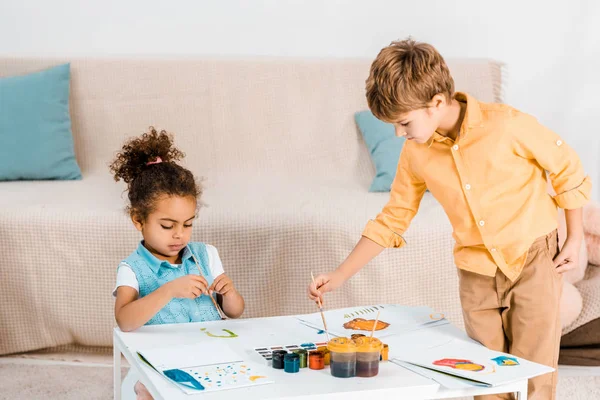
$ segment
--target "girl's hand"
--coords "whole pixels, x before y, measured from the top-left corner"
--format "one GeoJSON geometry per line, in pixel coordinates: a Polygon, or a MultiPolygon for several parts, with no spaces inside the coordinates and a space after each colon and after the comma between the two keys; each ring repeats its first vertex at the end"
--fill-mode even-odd
{"type": "Polygon", "coordinates": [[[554,264],[556,271],[560,274],[576,268],[579,263],[579,257],[581,245],[581,241],[567,238],[561,250],[554,260],[554,264]]]}
{"type": "Polygon", "coordinates": [[[169,285],[169,290],[172,297],[177,298],[185,298],[194,299],[204,294],[208,296],[208,283],[202,276],[191,274],[176,279],[166,284],[169,285]]]}
{"type": "Polygon", "coordinates": [[[210,293],[215,292],[225,297],[227,294],[235,293],[235,288],[231,279],[225,274],[221,274],[216,278],[213,283],[208,289],[210,293]]]}

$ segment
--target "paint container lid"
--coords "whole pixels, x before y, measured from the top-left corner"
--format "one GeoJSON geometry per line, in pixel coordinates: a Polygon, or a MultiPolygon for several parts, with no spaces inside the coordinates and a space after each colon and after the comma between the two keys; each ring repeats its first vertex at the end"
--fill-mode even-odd
{"type": "Polygon", "coordinates": [[[299,355],[306,354],[309,352],[305,349],[295,349],[297,350],[293,350],[293,352],[299,354],[299,355]]]}
{"type": "Polygon", "coordinates": [[[276,350],[272,352],[272,357],[275,358],[283,358],[285,354],[289,353],[285,350],[276,350]]]}
{"type": "Polygon", "coordinates": [[[296,353],[288,353],[284,355],[284,360],[286,361],[290,361],[299,360],[299,355],[296,353]]]}
{"type": "Polygon", "coordinates": [[[352,353],[356,352],[356,347],[355,343],[351,339],[343,337],[340,337],[332,339],[328,342],[327,348],[332,352],[341,353],[352,353]]]}
{"type": "Polygon", "coordinates": [[[351,337],[352,340],[355,340],[361,337],[365,337],[367,335],[361,334],[352,334],[351,337]]]}
{"type": "Polygon", "coordinates": [[[328,346],[319,346],[317,349],[317,351],[319,351],[323,353],[324,354],[328,353],[331,351],[326,347],[328,346]]]}
{"type": "Polygon", "coordinates": [[[322,351],[318,350],[314,350],[309,352],[309,358],[320,358],[324,357],[324,353],[322,351]]]}
{"type": "Polygon", "coordinates": [[[356,352],[380,352],[383,347],[382,342],[378,339],[374,337],[373,338],[369,337],[360,337],[354,341],[356,345],[356,352]]]}

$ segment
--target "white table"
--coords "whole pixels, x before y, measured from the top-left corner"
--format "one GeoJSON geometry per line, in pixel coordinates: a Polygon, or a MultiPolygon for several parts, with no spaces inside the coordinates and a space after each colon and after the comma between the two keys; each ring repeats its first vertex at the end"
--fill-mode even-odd
{"type": "MultiPolygon", "coordinates": [[[[359,399],[364,400],[365,396],[404,398],[417,400],[434,399],[445,399],[466,396],[513,392],[517,393],[520,400],[527,400],[527,380],[492,388],[475,387],[461,390],[451,390],[441,387],[435,382],[389,362],[381,363],[379,375],[372,378],[357,378],[343,379],[331,377],[329,369],[318,371],[302,368],[298,374],[290,374],[271,368],[252,349],[257,347],[326,341],[325,335],[301,324],[293,316],[281,317],[218,321],[199,323],[145,326],[133,332],[126,333],[114,328],[114,400],[121,400],[121,353],[125,356],[132,368],[137,370],[141,379],[155,399],[184,400],[203,399],[296,399],[309,396],[314,399],[359,399]],[[226,341],[248,364],[269,374],[274,383],[260,386],[191,395],[187,395],[168,380],[142,362],[136,354],[137,349],[168,346],[178,344],[191,344],[211,340],[226,341]],[[227,329],[237,334],[235,338],[210,338],[206,333],[225,334],[221,329],[227,329]]],[[[418,331],[403,335],[386,337],[382,340],[390,345],[390,359],[410,345],[410,335],[418,334],[418,331]]],[[[449,324],[434,328],[447,337],[469,340],[462,331],[449,324]]]]}

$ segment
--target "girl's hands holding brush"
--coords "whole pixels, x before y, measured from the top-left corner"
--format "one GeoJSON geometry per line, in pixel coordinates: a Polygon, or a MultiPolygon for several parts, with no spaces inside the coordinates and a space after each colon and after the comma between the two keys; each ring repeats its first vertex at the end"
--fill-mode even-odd
{"type": "Polygon", "coordinates": [[[228,294],[235,293],[235,288],[231,279],[225,274],[221,274],[216,278],[213,283],[208,289],[210,293],[215,292],[221,295],[225,296],[228,294]]]}
{"type": "Polygon", "coordinates": [[[208,294],[208,284],[204,277],[194,274],[190,274],[178,278],[165,284],[168,288],[171,297],[178,298],[187,298],[194,299],[204,294],[208,294]]]}
{"type": "Polygon", "coordinates": [[[332,272],[324,274],[321,274],[315,277],[314,282],[311,282],[308,288],[308,295],[310,299],[316,302],[320,300],[323,305],[323,294],[329,292],[333,291],[340,287],[344,282],[345,280],[342,274],[336,270],[332,272]]]}

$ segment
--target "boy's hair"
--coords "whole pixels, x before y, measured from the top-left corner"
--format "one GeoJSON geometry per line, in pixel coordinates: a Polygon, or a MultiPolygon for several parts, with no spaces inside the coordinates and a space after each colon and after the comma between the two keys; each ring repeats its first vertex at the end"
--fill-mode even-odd
{"type": "Polygon", "coordinates": [[[123,180],[128,186],[128,196],[130,203],[127,209],[131,216],[136,216],[143,222],[154,209],[155,201],[162,196],[176,196],[198,198],[202,193],[202,188],[189,170],[175,163],[184,157],[184,153],[173,146],[173,137],[163,130],[159,133],[151,126],[150,131],[140,136],[127,141],[111,164],[110,169],[114,176],[115,181],[123,180]]]}
{"type": "Polygon", "coordinates": [[[410,39],[393,42],[388,46],[382,49],[372,64],[370,70],[370,74],[366,82],[366,96],[369,107],[374,115],[382,121],[395,122],[400,115],[407,112],[426,107],[428,102],[437,94],[444,94],[449,102],[454,94],[454,82],[449,70],[443,58],[432,45],[420,43],[410,39]]]}

